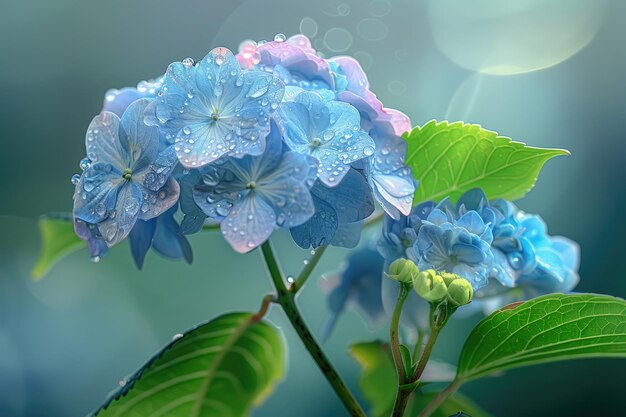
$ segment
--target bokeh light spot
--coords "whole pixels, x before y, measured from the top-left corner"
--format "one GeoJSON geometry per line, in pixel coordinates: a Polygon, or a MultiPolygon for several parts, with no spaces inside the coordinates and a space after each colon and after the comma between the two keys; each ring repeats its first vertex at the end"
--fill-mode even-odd
{"type": "Polygon", "coordinates": [[[386,24],[382,21],[378,19],[372,18],[365,18],[358,22],[357,27],[357,32],[360,37],[367,41],[380,41],[386,38],[389,33],[389,30],[386,24]]]}
{"type": "Polygon", "coordinates": [[[343,52],[349,49],[353,41],[353,37],[351,33],[345,29],[338,27],[329,29],[324,36],[324,44],[329,51],[334,52],[343,52]]]}
{"type": "Polygon", "coordinates": [[[299,27],[301,33],[307,37],[312,38],[316,36],[318,32],[318,26],[317,22],[313,19],[309,17],[304,17],[301,21],[299,27]]]}
{"type": "Polygon", "coordinates": [[[576,54],[593,39],[598,30],[606,8],[607,0],[551,0],[549,8],[544,0],[519,0],[515,2],[503,2],[499,0],[469,0],[462,2],[451,0],[430,0],[429,17],[434,40],[440,50],[449,58],[463,68],[494,75],[509,75],[529,72],[547,68],[558,64],[576,54]]]}

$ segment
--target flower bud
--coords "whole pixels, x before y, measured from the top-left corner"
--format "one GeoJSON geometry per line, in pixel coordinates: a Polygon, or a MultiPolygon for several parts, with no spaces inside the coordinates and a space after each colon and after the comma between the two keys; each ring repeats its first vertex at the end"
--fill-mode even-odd
{"type": "Polygon", "coordinates": [[[412,283],[415,278],[419,272],[418,268],[413,261],[404,258],[400,258],[391,263],[386,274],[390,279],[404,283],[412,283]]]}
{"type": "Polygon", "coordinates": [[[440,274],[444,281],[447,287],[448,286],[452,283],[451,282],[457,279],[461,279],[461,277],[459,275],[447,272],[441,272],[438,274],[440,274]]]}
{"type": "Polygon", "coordinates": [[[437,302],[441,301],[446,297],[447,291],[447,287],[444,281],[444,279],[433,270],[429,269],[419,273],[413,282],[414,289],[420,297],[430,302],[437,302]]]}
{"type": "Polygon", "coordinates": [[[469,281],[463,278],[459,278],[452,281],[448,286],[448,301],[452,306],[456,307],[468,304],[472,300],[473,296],[473,289],[469,281]]]}

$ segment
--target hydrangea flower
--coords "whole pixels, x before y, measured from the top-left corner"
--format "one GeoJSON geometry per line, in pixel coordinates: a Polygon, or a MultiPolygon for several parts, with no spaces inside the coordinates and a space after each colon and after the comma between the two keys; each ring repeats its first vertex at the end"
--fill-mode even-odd
{"type": "Polygon", "coordinates": [[[290,229],[294,241],[302,248],[315,248],[326,245],[332,245],[346,247],[355,247],[358,243],[362,226],[361,221],[374,212],[374,204],[369,191],[367,182],[361,173],[351,168],[337,187],[326,187],[321,181],[317,181],[311,190],[315,210],[315,214],[303,224],[290,229]]]}
{"type": "Polygon", "coordinates": [[[157,128],[148,126],[143,123],[143,113],[150,100],[142,99],[131,104],[120,119],[117,115],[106,111],[95,117],[88,128],[86,136],[86,148],[89,161],[84,164],[85,169],[77,182],[74,197],[74,218],[83,222],[97,226],[98,233],[110,247],[127,236],[138,219],[148,220],[158,216],[174,205],[178,199],[179,187],[177,182],[168,177],[177,159],[170,157],[171,148],[162,149],[157,128]]]}
{"type": "Polygon", "coordinates": [[[227,48],[216,48],[196,65],[189,59],[171,64],[168,68],[163,80],[163,85],[157,97],[146,113],[146,119],[149,124],[157,126],[166,131],[175,142],[175,149],[179,159],[185,167],[194,168],[201,167],[214,161],[225,155],[241,158],[246,155],[260,155],[265,150],[265,141],[270,129],[271,114],[278,108],[284,93],[284,86],[280,80],[267,72],[256,70],[242,70],[235,56],[227,48]]]}
{"type": "Polygon", "coordinates": [[[197,205],[210,217],[221,221],[222,234],[235,250],[242,253],[252,250],[269,238],[276,227],[292,228],[306,222],[314,213],[315,209],[309,189],[313,184],[317,167],[315,161],[308,156],[284,149],[278,130],[275,126],[268,137],[267,149],[262,156],[247,156],[240,159],[228,158],[218,165],[209,167],[193,190],[194,199],[197,205]]]}
{"type": "Polygon", "coordinates": [[[322,338],[326,340],[332,331],[338,319],[348,304],[353,303],[364,313],[371,323],[375,324],[381,321],[385,316],[385,312],[383,308],[380,289],[382,279],[384,260],[378,253],[374,245],[368,243],[349,255],[342,269],[336,276],[327,277],[333,287],[328,296],[328,305],[331,316],[324,329],[322,338]]]}
{"type": "Polygon", "coordinates": [[[375,148],[373,140],[366,134],[360,130],[360,119],[358,111],[348,104],[335,101],[326,101],[319,95],[313,92],[303,91],[292,100],[283,103],[281,113],[281,125],[286,143],[294,151],[313,156],[318,162],[318,176],[321,182],[330,187],[337,186],[348,172],[352,163],[374,154],[375,148]]]}

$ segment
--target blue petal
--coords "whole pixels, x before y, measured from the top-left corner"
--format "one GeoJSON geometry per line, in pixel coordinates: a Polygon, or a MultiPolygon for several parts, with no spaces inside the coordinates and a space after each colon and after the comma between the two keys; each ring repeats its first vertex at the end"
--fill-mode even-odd
{"type": "Polygon", "coordinates": [[[141,208],[139,211],[139,218],[143,220],[148,220],[158,216],[173,206],[178,200],[180,189],[179,184],[171,177],[162,188],[156,191],[154,191],[143,188],[142,200],[140,200],[141,208]]]}
{"type": "Polygon", "coordinates": [[[327,338],[331,332],[338,318],[344,311],[348,302],[354,302],[366,315],[371,322],[376,323],[384,318],[383,303],[380,292],[384,261],[374,248],[368,245],[352,253],[347,260],[347,266],[339,276],[339,283],[328,296],[328,306],[331,313],[331,317],[324,330],[323,339],[327,338]]]}
{"type": "Polygon", "coordinates": [[[261,198],[250,192],[244,199],[233,206],[228,215],[221,223],[221,230],[224,237],[237,252],[241,253],[245,253],[255,248],[267,240],[276,226],[276,216],[273,209],[261,198]]]}
{"type": "Polygon", "coordinates": [[[124,149],[128,155],[129,165],[123,168],[131,168],[134,173],[139,171],[147,167],[155,160],[160,149],[159,134],[158,128],[154,126],[149,126],[144,123],[144,114],[146,107],[152,100],[147,99],[141,99],[132,103],[124,113],[120,122],[122,130],[127,135],[120,135],[120,141],[124,149]]]}
{"type": "Polygon", "coordinates": [[[406,141],[399,137],[388,135],[374,135],[373,138],[376,143],[375,154],[369,159],[368,174],[374,195],[389,215],[397,219],[400,214],[408,216],[412,208],[413,196],[415,189],[415,182],[413,178],[411,169],[405,165],[405,159],[407,146],[406,141]]]}
{"type": "Polygon", "coordinates": [[[200,231],[202,228],[207,216],[195,202],[193,196],[193,188],[198,182],[200,178],[200,173],[197,171],[192,171],[185,175],[184,175],[180,181],[180,195],[179,199],[181,210],[184,214],[180,229],[182,234],[192,234],[200,231]]]}
{"type": "Polygon", "coordinates": [[[98,162],[93,164],[83,172],[75,189],[74,198],[74,216],[79,219],[92,224],[98,223],[106,218],[115,205],[118,190],[124,181],[120,173],[113,169],[110,164],[98,162]]]}
{"type": "Polygon", "coordinates": [[[337,228],[337,230],[330,243],[332,245],[338,247],[352,248],[356,247],[359,243],[363,226],[363,221],[351,223],[340,223],[337,228]]]}
{"type": "Polygon", "coordinates": [[[140,187],[131,181],[125,181],[118,191],[115,207],[109,214],[107,218],[98,224],[99,231],[109,247],[118,243],[128,235],[133,227],[139,215],[140,209],[142,205],[142,192],[140,187]]]}
{"type": "Polygon", "coordinates": [[[105,242],[102,238],[98,230],[96,225],[85,222],[77,218],[74,218],[74,231],[79,238],[86,241],[90,253],[92,257],[99,257],[104,255],[108,252],[108,248],[105,242]]]}
{"type": "Polygon", "coordinates": [[[333,207],[337,213],[339,223],[349,223],[361,221],[373,213],[375,207],[371,195],[367,181],[357,170],[350,169],[342,181],[338,186],[330,188],[318,183],[313,187],[312,192],[317,197],[325,201],[333,207]]]}
{"type": "Polygon", "coordinates": [[[151,247],[156,228],[156,219],[146,221],[138,220],[129,233],[129,239],[132,256],[138,269],[142,269],[146,253],[149,249],[151,247]]]}
{"type": "Polygon", "coordinates": [[[120,140],[120,118],[113,113],[107,112],[102,112],[92,120],[87,130],[85,141],[87,156],[93,164],[99,162],[109,164],[117,170],[122,171],[130,166],[130,159],[127,151],[123,146],[120,140]]]}
{"type": "Polygon", "coordinates": [[[305,249],[310,248],[315,248],[330,244],[338,228],[338,215],[334,208],[323,200],[315,197],[313,199],[315,206],[315,213],[308,221],[301,225],[290,229],[291,235],[297,245],[305,249]]]}
{"type": "Polygon", "coordinates": [[[180,227],[174,218],[177,207],[175,206],[156,219],[156,230],[152,244],[155,251],[161,255],[171,259],[185,259],[187,263],[191,263],[193,259],[192,249],[185,236],[181,234],[180,227]]]}

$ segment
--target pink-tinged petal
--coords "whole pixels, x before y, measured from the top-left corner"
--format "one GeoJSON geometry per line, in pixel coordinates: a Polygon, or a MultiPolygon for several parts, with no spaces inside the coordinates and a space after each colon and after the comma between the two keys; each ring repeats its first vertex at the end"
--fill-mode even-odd
{"type": "Polygon", "coordinates": [[[364,96],[365,91],[369,90],[369,82],[365,73],[358,61],[351,57],[347,56],[337,56],[328,60],[337,63],[345,76],[348,83],[347,90],[352,92],[360,96],[364,96]]]}
{"type": "Polygon", "coordinates": [[[328,63],[322,58],[314,54],[309,53],[297,46],[289,42],[280,42],[272,41],[259,46],[257,50],[260,56],[260,63],[271,67],[280,65],[290,71],[297,72],[309,80],[320,79],[334,89],[334,79],[328,63]]]}
{"type": "Polygon", "coordinates": [[[383,108],[383,114],[381,115],[381,119],[387,121],[392,126],[394,133],[398,136],[402,136],[406,132],[408,132],[412,129],[411,122],[408,116],[398,110],[386,108],[383,108]]]}
{"type": "Polygon", "coordinates": [[[313,48],[309,38],[302,34],[297,34],[288,38],[286,42],[296,46],[304,52],[308,54],[316,55],[316,51],[313,48]]]}

